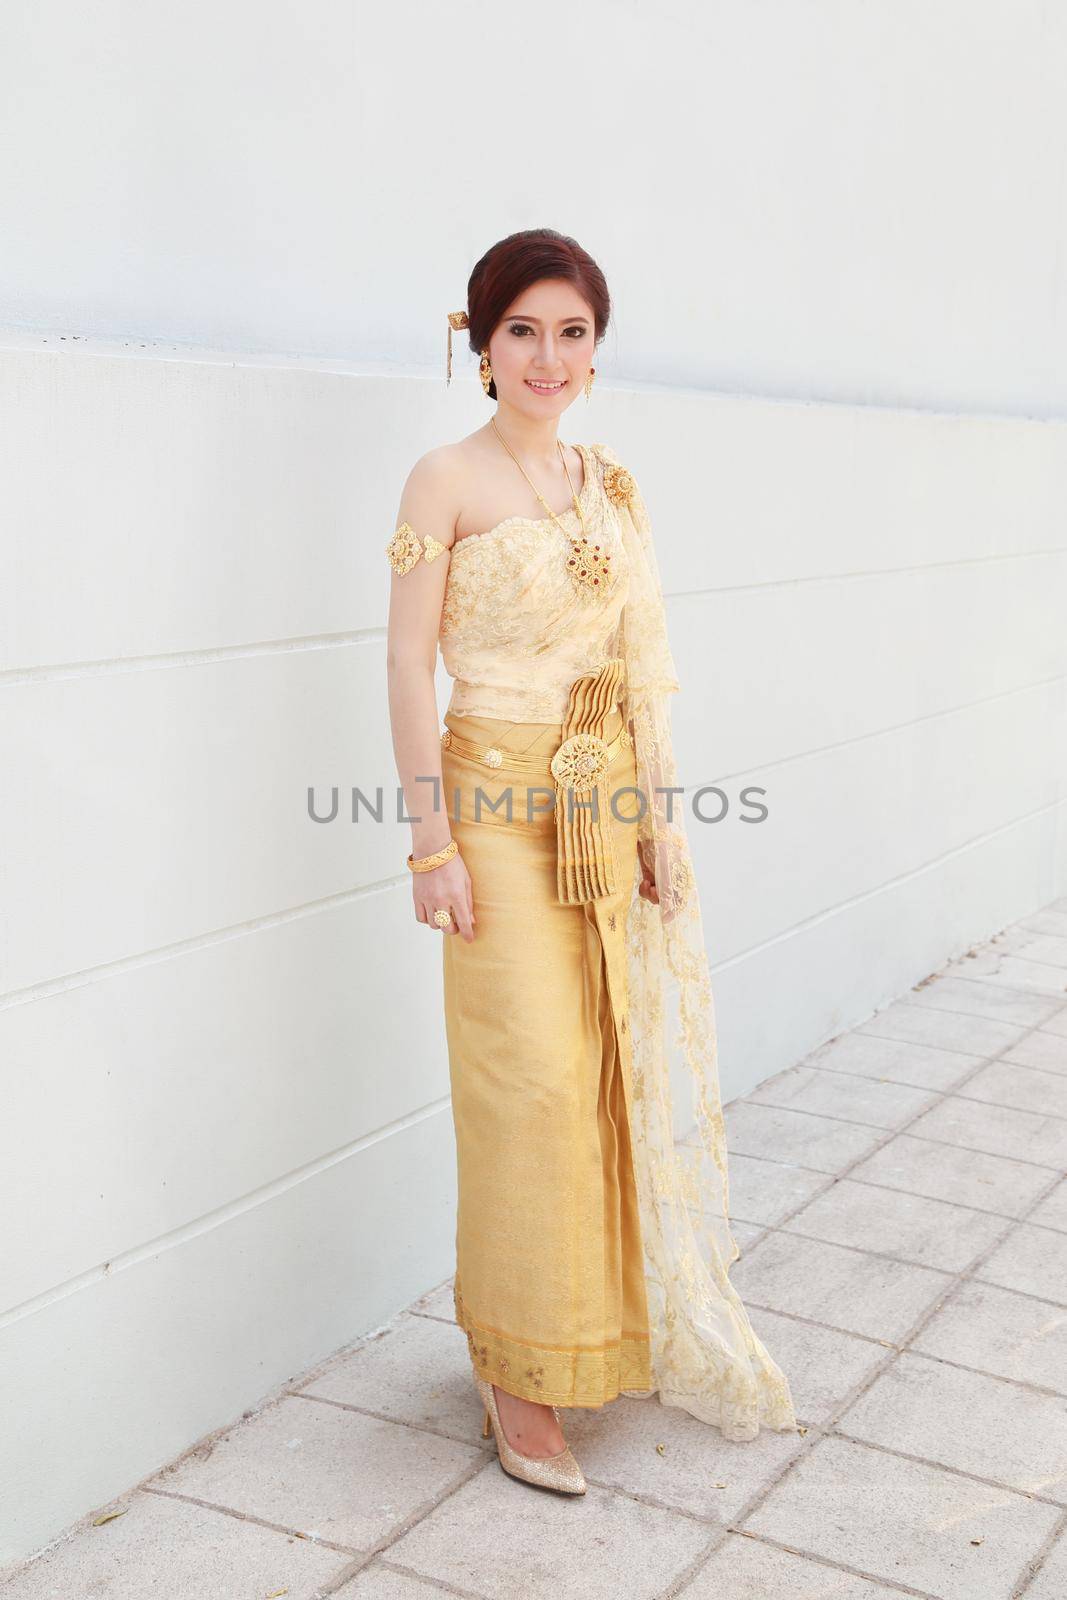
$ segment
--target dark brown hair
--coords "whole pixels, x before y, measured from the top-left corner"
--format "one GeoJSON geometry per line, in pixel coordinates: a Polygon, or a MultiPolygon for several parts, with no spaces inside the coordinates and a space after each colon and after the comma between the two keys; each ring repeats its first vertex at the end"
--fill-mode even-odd
{"type": "MultiPolygon", "coordinates": [[[[490,337],[511,303],[527,288],[543,279],[560,279],[574,284],[590,307],[594,318],[595,343],[599,343],[606,331],[612,310],[605,276],[595,261],[574,239],[547,227],[516,232],[502,239],[487,250],[473,268],[468,282],[467,301],[470,349],[477,355],[488,346],[490,337]]],[[[489,398],[497,399],[495,380],[489,387],[489,398]]]]}

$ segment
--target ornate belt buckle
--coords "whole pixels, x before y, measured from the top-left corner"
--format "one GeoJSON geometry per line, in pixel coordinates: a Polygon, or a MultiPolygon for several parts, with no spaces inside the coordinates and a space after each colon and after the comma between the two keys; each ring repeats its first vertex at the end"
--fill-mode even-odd
{"type": "Polygon", "coordinates": [[[609,766],[608,747],[604,740],[592,733],[577,733],[562,742],[550,761],[551,773],[561,787],[571,787],[577,793],[585,793],[597,784],[609,766]]]}

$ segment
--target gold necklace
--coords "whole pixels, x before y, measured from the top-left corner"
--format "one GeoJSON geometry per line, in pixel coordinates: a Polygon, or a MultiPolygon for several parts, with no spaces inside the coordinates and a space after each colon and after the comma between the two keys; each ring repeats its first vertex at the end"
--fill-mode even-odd
{"type": "MultiPolygon", "coordinates": [[[[571,552],[567,565],[576,588],[601,596],[610,592],[613,586],[610,554],[602,551],[600,543],[591,543],[586,532],[586,523],[579,497],[575,491],[561,443],[557,437],[557,444],[571,491],[573,504],[582,530],[580,534],[570,533],[537,489],[515,454],[497,427],[495,417],[490,419],[495,431],[551,518],[564,533],[571,545],[571,552]]],[[[586,474],[590,472],[589,459],[584,457],[586,474]]],[[[583,483],[583,492],[588,484],[583,483]]]]}
{"type": "MultiPolygon", "coordinates": [[[[535,494],[549,515],[565,533],[567,532],[559,518],[533,483],[522,464],[500,432],[493,416],[490,420],[494,430],[524,476],[535,494]]],[[[584,536],[586,529],[585,518],[579,498],[575,490],[561,443],[557,437],[557,445],[571,492],[573,504],[584,536]]],[[[588,471],[588,462],[585,469],[588,471]]]]}

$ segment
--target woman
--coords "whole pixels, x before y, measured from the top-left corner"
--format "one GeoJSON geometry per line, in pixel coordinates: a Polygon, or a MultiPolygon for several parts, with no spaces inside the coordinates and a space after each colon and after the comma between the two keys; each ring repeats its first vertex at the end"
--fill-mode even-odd
{"type": "Polygon", "coordinates": [[[467,326],[494,417],[463,440],[427,452],[408,475],[387,553],[390,561],[389,696],[394,748],[411,824],[415,920],[443,932],[444,998],[458,1164],[455,1308],[502,1467],[516,1477],[567,1493],[584,1493],[584,1478],[560,1431],[557,1406],[601,1406],[618,1395],[658,1395],[738,1439],[797,1427],[787,1381],[756,1336],[727,1272],[740,1253],[729,1229],[726,1151],[718,1083],[713,1000],[672,747],[667,696],[678,688],[646,507],[634,477],[605,444],[565,447],[556,436],[560,416],[593,379],[592,358],[609,322],[610,301],[601,269],[572,239],[544,228],[508,236],[485,253],[469,277],[467,311],[449,314],[449,380],[452,330],[467,326]],[[670,1056],[693,1092],[677,1123],[689,1142],[676,1148],[670,1056]],[[439,735],[434,671],[438,642],[454,686],[439,735]]]}

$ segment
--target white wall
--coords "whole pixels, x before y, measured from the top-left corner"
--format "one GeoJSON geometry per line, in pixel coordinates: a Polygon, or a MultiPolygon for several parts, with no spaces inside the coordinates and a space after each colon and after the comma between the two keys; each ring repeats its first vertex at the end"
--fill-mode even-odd
{"type": "Polygon", "coordinates": [[[423,449],[476,427],[489,412],[461,344],[453,389],[443,387],[445,311],[461,306],[470,264],[495,237],[543,221],[575,234],[602,260],[617,301],[592,400],[566,414],[564,437],[611,442],[638,475],[653,515],[682,690],[674,715],[684,782],[722,784],[734,809],[720,826],[690,825],[715,985],[724,1096],[743,1092],[1009,921],[1067,891],[1067,614],[1064,114],[1052,96],[1067,12],[1029,0],[764,3],[563,8],[222,5],[207,9],[16,2],[6,8],[0,80],[0,431],[4,449],[0,590],[0,1211],[9,1220],[0,1257],[0,1563],[26,1553],[452,1271],[454,1167],[437,941],[411,921],[407,825],[311,824],[306,786],[396,787],[385,694],[386,544],[406,470],[423,449]],[[767,822],[736,820],[745,784],[766,788],[767,822]]]}
{"type": "MultiPolygon", "coordinates": [[[[0,1025],[5,1113],[0,1140],[7,1236],[0,1287],[0,1495],[5,1559],[32,1548],[448,1274],[453,1266],[454,1167],[437,942],[411,920],[407,826],[315,825],[306,818],[306,785],[395,789],[384,666],[389,570],[384,555],[406,466],[429,442],[466,433],[487,411],[478,385],[284,367],[47,350],[10,335],[0,353],[0,432],[10,446],[0,709],[0,837],[14,842],[5,866],[0,1025]]],[[[682,781],[721,784],[732,812],[716,827],[690,821],[717,1002],[724,1097],[747,1090],[997,928],[1067,890],[1065,734],[1067,425],[766,402],[689,391],[617,388],[567,413],[565,436],[610,441],[637,473],[653,515],[682,690],[674,705],[682,781]],[[741,824],[737,804],[747,783],[765,788],[766,823],[741,824]]]]}
{"type": "Polygon", "coordinates": [[[602,0],[598,3],[404,0],[385,6],[364,0],[224,0],[180,7],[149,0],[5,0],[0,53],[0,324],[60,334],[190,342],[234,350],[378,361],[397,372],[442,370],[447,312],[463,305],[470,266],[498,236],[545,223],[577,236],[603,264],[617,302],[618,321],[602,352],[604,376],[761,394],[1038,416],[1067,413],[1067,169],[1063,93],[1067,6],[1042,0],[602,0]]]}

